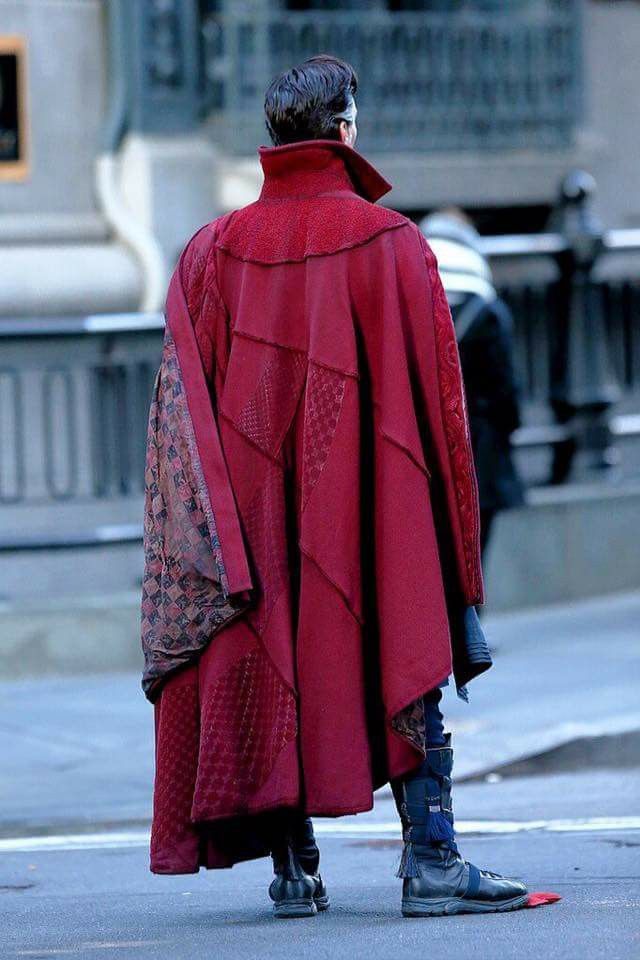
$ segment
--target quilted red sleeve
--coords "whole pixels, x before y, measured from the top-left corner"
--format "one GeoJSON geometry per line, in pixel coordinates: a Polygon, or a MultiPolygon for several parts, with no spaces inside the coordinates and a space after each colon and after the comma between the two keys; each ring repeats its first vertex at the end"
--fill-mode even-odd
{"type": "Polygon", "coordinates": [[[193,326],[195,337],[207,382],[212,385],[215,367],[215,350],[218,315],[222,308],[215,273],[215,258],[202,242],[201,235],[206,231],[201,231],[186,247],[179,265],[180,276],[193,326]]]}
{"type": "Polygon", "coordinates": [[[225,573],[223,580],[227,594],[243,593],[251,589],[252,583],[236,504],[218,428],[213,375],[215,361],[214,338],[224,310],[215,279],[215,263],[213,255],[208,256],[214,224],[210,224],[197,233],[185,250],[172,277],[167,298],[167,325],[175,342],[176,354],[194,436],[194,454],[198,458],[204,484],[210,499],[225,573]]]}
{"type": "Polygon", "coordinates": [[[409,311],[409,323],[414,326],[415,360],[419,375],[424,413],[428,422],[429,456],[433,473],[437,473],[443,495],[448,523],[439,525],[451,534],[449,546],[453,555],[461,595],[466,604],[475,605],[485,601],[480,554],[480,527],[477,485],[457,343],[450,311],[439,274],[436,259],[423,235],[416,229],[421,249],[423,282],[428,285],[427,308],[428,316],[419,316],[422,310],[409,311]]]}

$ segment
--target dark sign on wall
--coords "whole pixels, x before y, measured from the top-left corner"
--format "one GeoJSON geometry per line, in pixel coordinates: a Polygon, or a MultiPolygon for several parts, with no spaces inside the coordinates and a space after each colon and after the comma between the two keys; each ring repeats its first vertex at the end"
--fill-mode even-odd
{"type": "Polygon", "coordinates": [[[16,36],[0,36],[0,180],[16,180],[24,178],[27,174],[26,109],[25,103],[26,93],[25,51],[24,39],[16,36]]]}

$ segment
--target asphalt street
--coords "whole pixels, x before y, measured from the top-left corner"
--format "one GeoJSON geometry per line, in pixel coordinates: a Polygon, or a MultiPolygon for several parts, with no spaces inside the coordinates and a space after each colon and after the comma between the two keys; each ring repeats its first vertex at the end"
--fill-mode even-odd
{"type": "Polygon", "coordinates": [[[1,922],[4,943],[0,957],[84,957],[94,960],[146,958],[180,960],[191,958],[315,958],[319,960],[424,958],[505,960],[532,956],[573,960],[636,960],[640,955],[640,832],[621,831],[550,833],[536,832],[464,839],[464,855],[480,864],[514,875],[525,875],[532,889],[553,890],[563,895],[559,904],[503,915],[465,916],[425,920],[402,919],[399,910],[400,883],[393,875],[399,852],[398,841],[376,837],[322,837],[323,869],[332,899],[330,911],[315,918],[288,922],[273,920],[266,891],[270,876],[268,861],[240,865],[229,871],[175,878],[155,877],[147,872],[147,849],[135,847],[2,855],[1,922]]]}
{"type": "Polygon", "coordinates": [[[302,921],[274,921],[266,892],[270,877],[269,860],[239,865],[232,870],[181,877],[155,877],[148,872],[147,828],[123,825],[70,834],[51,830],[38,835],[6,837],[0,841],[0,957],[80,957],[92,960],[148,958],[273,958],[312,957],[318,960],[395,960],[431,957],[447,960],[541,957],[568,960],[637,960],[640,956],[640,794],[637,769],[613,769],[460,784],[454,793],[462,853],[480,866],[525,878],[531,890],[555,891],[564,898],[559,904],[510,914],[423,920],[402,919],[399,910],[400,882],[393,877],[400,853],[399,831],[391,799],[382,795],[369,815],[317,822],[323,869],[333,902],[328,914],[302,921]]]}
{"type": "Polygon", "coordinates": [[[449,689],[445,706],[456,744],[454,805],[461,852],[479,866],[525,878],[530,889],[559,892],[560,904],[508,914],[407,921],[400,916],[400,883],[394,876],[400,853],[399,828],[391,796],[381,790],[372,813],[316,823],[332,905],[327,914],[301,921],[274,921],[267,895],[271,864],[265,860],[220,872],[173,878],[152,876],[147,869],[152,770],[152,712],[140,694],[137,674],[33,679],[0,684],[0,958],[172,958],[297,958],[365,960],[480,960],[559,958],[566,960],[640,960],[640,748],[637,699],[639,652],[637,627],[639,595],[492,619],[487,626],[497,651],[495,668],[471,686],[472,703],[462,704],[449,689]]]}

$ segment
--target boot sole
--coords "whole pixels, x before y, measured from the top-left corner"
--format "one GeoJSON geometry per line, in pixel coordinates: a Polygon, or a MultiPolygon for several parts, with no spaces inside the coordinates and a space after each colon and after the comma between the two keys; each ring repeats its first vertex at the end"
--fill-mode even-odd
{"type": "Polygon", "coordinates": [[[311,899],[303,899],[292,901],[287,901],[274,905],[274,917],[281,919],[293,919],[314,916],[319,912],[324,912],[330,907],[330,900],[328,896],[322,896],[311,899]]]}
{"type": "Polygon", "coordinates": [[[405,898],[402,901],[402,917],[411,918],[457,915],[467,913],[472,913],[476,914],[485,913],[506,912],[519,909],[525,906],[528,898],[528,893],[505,901],[491,903],[469,899],[457,898],[433,899],[434,900],[405,898]]]}
{"type": "Polygon", "coordinates": [[[278,919],[293,919],[311,917],[317,914],[318,908],[314,899],[300,899],[296,900],[289,900],[274,904],[274,917],[278,919]]]}

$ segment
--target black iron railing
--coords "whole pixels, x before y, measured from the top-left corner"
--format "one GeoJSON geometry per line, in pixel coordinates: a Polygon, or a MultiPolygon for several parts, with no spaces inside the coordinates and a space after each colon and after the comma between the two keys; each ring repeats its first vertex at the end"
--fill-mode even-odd
{"type": "MultiPolygon", "coordinates": [[[[127,542],[139,539],[146,426],[151,387],[159,361],[163,326],[162,315],[134,315],[0,321],[0,550],[50,548],[127,542]]],[[[483,238],[484,251],[496,265],[503,260],[518,261],[526,279],[528,261],[544,259],[554,265],[551,281],[503,284],[501,292],[512,305],[516,327],[516,362],[523,388],[525,426],[516,434],[515,443],[522,451],[541,449],[554,451],[551,481],[560,482],[582,470],[608,466],[620,438],[640,434],[640,281],[633,278],[604,279],[598,272],[620,253],[640,252],[640,230],[600,232],[591,228],[584,192],[571,200],[557,231],[541,235],[483,238]]]]}
{"type": "Polygon", "coordinates": [[[523,430],[515,441],[525,445],[532,437],[555,445],[550,481],[557,484],[565,481],[573,471],[606,468],[616,463],[615,439],[627,429],[637,433],[638,422],[634,415],[640,408],[640,282],[632,278],[604,279],[600,272],[604,262],[618,253],[640,251],[640,230],[603,231],[592,212],[594,178],[581,171],[571,171],[562,184],[561,197],[553,218],[557,231],[536,236],[486,238],[483,245],[486,256],[524,259],[543,256],[552,259],[556,269],[551,281],[506,286],[500,291],[512,307],[517,326],[517,362],[531,419],[538,424],[534,434],[523,430]],[[625,415],[624,426],[612,420],[612,410],[617,407],[625,415]]]}

